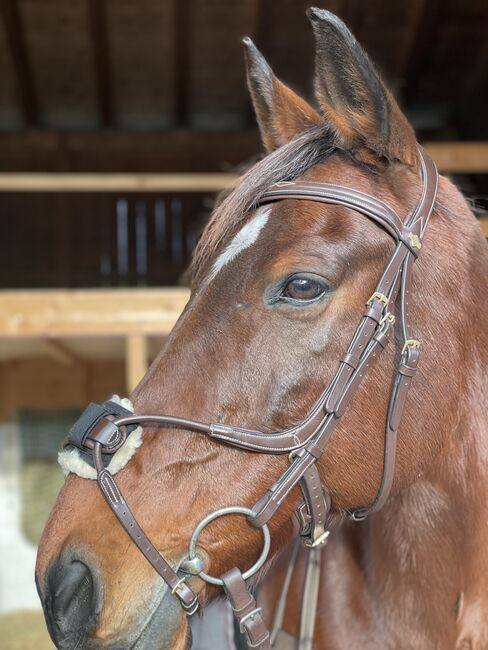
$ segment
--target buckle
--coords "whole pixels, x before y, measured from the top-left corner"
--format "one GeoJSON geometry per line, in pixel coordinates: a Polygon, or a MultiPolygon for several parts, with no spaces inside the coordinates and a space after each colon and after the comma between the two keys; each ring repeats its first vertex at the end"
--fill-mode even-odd
{"type": "Polygon", "coordinates": [[[411,232],[407,236],[411,246],[416,249],[420,250],[422,245],[418,235],[415,234],[411,232]]]}
{"type": "Polygon", "coordinates": [[[359,507],[349,513],[349,517],[352,521],[359,522],[364,521],[367,517],[369,512],[367,507],[359,507]]]}
{"type": "Polygon", "coordinates": [[[407,340],[406,340],[403,346],[401,354],[404,355],[406,351],[410,348],[419,349],[421,346],[421,341],[413,339],[409,339],[407,340]]]}
{"type": "Polygon", "coordinates": [[[193,615],[197,611],[199,607],[199,603],[198,599],[196,595],[188,605],[184,602],[183,598],[179,591],[183,585],[188,589],[189,589],[185,578],[181,578],[175,585],[171,590],[171,594],[176,596],[179,598],[181,606],[182,606],[186,614],[189,616],[193,615]]]}
{"type": "Polygon", "coordinates": [[[392,325],[394,325],[396,321],[396,317],[390,312],[387,312],[381,319],[379,324],[382,325],[387,321],[392,325]]]}
{"type": "MultiPolygon", "coordinates": [[[[262,608],[258,607],[257,607],[241,618],[239,622],[239,627],[241,634],[246,634],[247,637],[248,633],[245,627],[245,623],[246,623],[248,619],[254,620],[254,617],[262,612],[262,608]]],[[[248,641],[252,640],[248,637],[248,641]]]]}
{"type": "Polygon", "coordinates": [[[304,544],[307,548],[316,548],[316,547],[324,545],[327,541],[328,538],[330,534],[330,530],[325,530],[318,538],[312,541],[305,541],[304,544]]]}
{"type": "Polygon", "coordinates": [[[389,304],[389,298],[385,295],[379,292],[374,292],[365,305],[370,306],[373,301],[377,300],[382,303],[386,306],[389,304]]]}

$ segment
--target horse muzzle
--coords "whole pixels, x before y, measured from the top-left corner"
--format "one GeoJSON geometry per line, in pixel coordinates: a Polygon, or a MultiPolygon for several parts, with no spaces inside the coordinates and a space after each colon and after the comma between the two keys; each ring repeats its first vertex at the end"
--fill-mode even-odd
{"type": "Polygon", "coordinates": [[[81,640],[94,629],[102,607],[102,593],[100,582],[93,571],[86,562],[75,558],[66,558],[58,561],[50,569],[45,580],[44,588],[36,581],[49,633],[57,648],[68,650],[77,647],[81,647],[81,640]]]}

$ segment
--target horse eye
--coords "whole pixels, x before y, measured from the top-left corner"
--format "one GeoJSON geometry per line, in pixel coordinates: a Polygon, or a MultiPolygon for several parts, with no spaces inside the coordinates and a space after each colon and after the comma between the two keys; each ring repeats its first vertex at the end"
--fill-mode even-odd
{"type": "Polygon", "coordinates": [[[307,278],[293,278],[286,284],[282,296],[295,300],[304,301],[310,301],[316,299],[324,293],[326,289],[321,283],[315,280],[307,278]]]}

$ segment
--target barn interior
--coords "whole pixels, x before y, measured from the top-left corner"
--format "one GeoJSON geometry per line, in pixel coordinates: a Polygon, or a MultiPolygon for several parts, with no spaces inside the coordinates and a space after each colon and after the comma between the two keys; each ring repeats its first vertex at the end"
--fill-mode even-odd
{"type": "MultiPolygon", "coordinates": [[[[125,395],[137,384],[182,310],[189,295],[186,268],[219,191],[231,187],[243,170],[263,153],[246,85],[241,38],[249,34],[281,79],[312,102],[314,51],[312,33],[304,12],[311,3],[296,0],[3,0],[0,16],[0,218],[2,225],[0,265],[0,517],[0,633],[4,650],[53,648],[44,630],[31,573],[36,544],[63,477],[56,465],[56,450],[69,425],[88,401],[102,401],[113,393],[125,395]]],[[[488,236],[488,123],[485,116],[488,99],[488,3],[484,0],[325,0],[320,5],[341,16],[377,64],[425,146],[440,167],[465,193],[488,236]]]]}

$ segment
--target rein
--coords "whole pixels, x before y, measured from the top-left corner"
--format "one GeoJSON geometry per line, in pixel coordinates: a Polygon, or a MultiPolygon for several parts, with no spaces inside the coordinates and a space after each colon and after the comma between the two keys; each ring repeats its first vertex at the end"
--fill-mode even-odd
{"type": "MultiPolygon", "coordinates": [[[[111,402],[90,406],[75,425],[66,442],[67,446],[76,447],[95,467],[99,486],[108,504],[132,540],[179,600],[187,615],[195,614],[199,605],[198,598],[186,581],[188,575],[197,575],[204,581],[222,586],[251,648],[271,649],[270,636],[256,603],[245,582],[264,565],[269,552],[270,536],[267,523],[297,483],[305,497],[296,512],[300,538],[309,551],[301,629],[301,648],[311,648],[318,593],[318,572],[320,568],[320,551],[329,536],[331,499],[322,485],[316,464],[324,452],[335,429],[370,367],[375,363],[391,337],[395,320],[393,309],[397,305],[403,342],[389,403],[386,422],[382,478],[374,501],[368,505],[361,505],[348,512],[351,520],[360,521],[386,504],[393,482],[398,431],[409,387],[417,369],[420,355],[420,343],[412,334],[409,322],[411,284],[413,264],[418,256],[437,194],[438,176],[435,164],[420,147],[422,193],[418,204],[404,222],[390,206],[375,197],[352,188],[328,183],[295,181],[274,184],[260,199],[259,206],[287,199],[305,200],[345,206],[371,219],[392,237],[396,246],[366,306],[358,326],[333,378],[302,422],[294,427],[270,434],[220,423],[208,423],[174,416],[135,414],[111,402]],[[241,449],[268,454],[289,454],[290,465],[251,509],[239,506],[220,509],[207,516],[196,528],[191,538],[188,558],[177,571],[158,551],[138,524],[107,466],[112,455],[122,447],[134,425],[154,425],[188,429],[241,449]],[[243,573],[236,567],[220,577],[206,575],[197,552],[197,539],[204,527],[216,518],[233,514],[245,515],[250,524],[261,529],[263,534],[263,551],[252,568],[243,573]]],[[[292,574],[285,579],[285,597],[292,574]]],[[[275,623],[272,636],[276,637],[277,627],[275,623]]]]}

